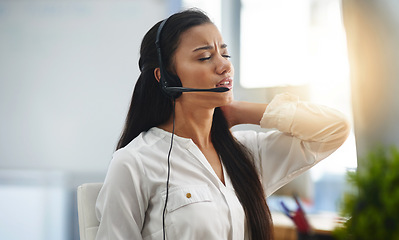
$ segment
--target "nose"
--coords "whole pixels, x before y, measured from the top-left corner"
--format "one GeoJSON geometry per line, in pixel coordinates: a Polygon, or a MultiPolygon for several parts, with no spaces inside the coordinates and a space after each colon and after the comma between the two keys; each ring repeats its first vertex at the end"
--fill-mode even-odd
{"type": "Polygon", "coordinates": [[[219,55],[218,60],[216,64],[216,73],[221,75],[227,73],[231,72],[231,71],[233,68],[233,66],[230,60],[225,57],[221,55],[219,55]]]}

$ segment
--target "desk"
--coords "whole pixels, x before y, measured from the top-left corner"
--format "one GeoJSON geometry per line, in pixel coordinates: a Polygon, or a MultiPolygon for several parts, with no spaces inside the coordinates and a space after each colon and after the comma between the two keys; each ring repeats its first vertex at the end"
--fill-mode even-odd
{"type": "MultiPolygon", "coordinates": [[[[272,217],[274,225],[274,230],[275,240],[297,240],[297,235],[296,228],[291,219],[282,213],[278,212],[272,212],[272,217]]],[[[309,221],[314,230],[315,234],[325,235],[326,237],[331,236],[332,231],[338,226],[338,215],[334,214],[327,213],[325,214],[311,214],[307,215],[309,221]]]]}

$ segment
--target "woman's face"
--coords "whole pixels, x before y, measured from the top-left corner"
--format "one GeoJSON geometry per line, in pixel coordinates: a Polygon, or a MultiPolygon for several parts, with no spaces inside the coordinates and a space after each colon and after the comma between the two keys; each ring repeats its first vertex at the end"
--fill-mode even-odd
{"type": "Polygon", "coordinates": [[[234,69],[229,59],[230,57],[228,53],[226,44],[224,42],[220,33],[214,24],[208,23],[193,27],[183,33],[180,37],[179,45],[175,52],[174,61],[175,70],[181,81],[183,87],[192,88],[202,88],[206,89],[220,87],[228,87],[230,90],[226,92],[206,92],[184,93],[180,96],[181,101],[191,102],[197,106],[217,107],[225,105],[229,103],[233,100],[233,96],[232,89],[233,85],[234,69]]]}

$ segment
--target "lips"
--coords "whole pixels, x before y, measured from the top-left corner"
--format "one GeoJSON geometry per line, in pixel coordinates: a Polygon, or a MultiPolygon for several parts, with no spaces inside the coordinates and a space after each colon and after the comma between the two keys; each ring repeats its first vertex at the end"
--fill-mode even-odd
{"type": "Polygon", "coordinates": [[[233,80],[230,78],[226,78],[224,79],[217,84],[216,83],[216,87],[223,87],[231,89],[233,86],[233,80]]]}

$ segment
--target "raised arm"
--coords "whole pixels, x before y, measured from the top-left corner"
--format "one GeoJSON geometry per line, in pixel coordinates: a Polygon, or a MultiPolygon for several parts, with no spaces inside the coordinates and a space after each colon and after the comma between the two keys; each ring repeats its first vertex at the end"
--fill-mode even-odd
{"type": "Polygon", "coordinates": [[[327,149],[338,147],[343,143],[349,134],[350,128],[348,121],[341,113],[333,109],[323,106],[306,102],[301,102],[296,96],[286,93],[278,95],[274,98],[270,105],[266,104],[245,102],[239,101],[234,101],[228,105],[221,107],[229,123],[230,127],[240,124],[254,124],[261,125],[262,128],[277,129],[282,132],[287,133],[302,140],[313,142],[322,142],[327,143],[325,147],[327,149]]]}
{"type": "Polygon", "coordinates": [[[264,185],[265,191],[268,196],[279,188],[310,168],[328,156],[343,144],[350,132],[350,125],[345,116],[340,112],[325,106],[299,101],[298,97],[290,94],[281,94],[276,96],[267,106],[258,123],[254,121],[260,116],[256,113],[255,106],[249,113],[244,110],[235,112],[241,105],[226,108],[230,111],[226,115],[233,125],[242,122],[245,118],[244,122],[258,124],[263,128],[272,129],[278,129],[265,132],[245,131],[235,131],[234,134],[237,139],[252,152],[255,160],[255,164],[258,169],[264,185]]]}
{"type": "Polygon", "coordinates": [[[276,96],[266,109],[260,122],[261,128],[275,128],[282,132],[287,133],[301,140],[308,142],[313,150],[317,150],[319,152],[334,150],[341,146],[348,136],[350,131],[350,125],[346,117],[340,112],[334,109],[321,105],[299,101],[298,97],[287,93],[276,96]]]}
{"type": "Polygon", "coordinates": [[[267,106],[267,104],[255,103],[240,101],[234,101],[228,105],[221,107],[222,110],[228,122],[230,127],[240,124],[255,124],[259,125],[260,122],[267,106]]]}

